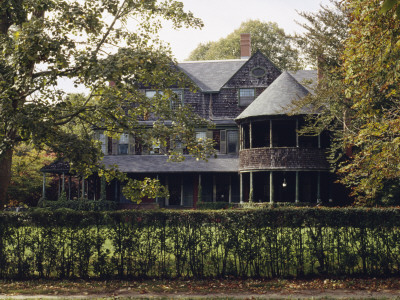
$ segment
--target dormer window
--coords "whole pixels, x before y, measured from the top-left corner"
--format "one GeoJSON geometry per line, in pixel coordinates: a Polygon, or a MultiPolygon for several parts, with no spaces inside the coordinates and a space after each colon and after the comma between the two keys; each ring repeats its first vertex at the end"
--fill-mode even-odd
{"type": "Polygon", "coordinates": [[[252,102],[255,98],[255,90],[251,88],[243,88],[239,89],[239,106],[243,107],[247,106],[252,103],[252,102]]]}

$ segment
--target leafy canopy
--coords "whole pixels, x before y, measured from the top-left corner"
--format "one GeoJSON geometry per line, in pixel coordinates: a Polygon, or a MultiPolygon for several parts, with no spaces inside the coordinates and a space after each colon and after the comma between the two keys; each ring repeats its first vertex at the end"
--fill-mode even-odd
{"type": "Polygon", "coordinates": [[[259,20],[250,20],[242,23],[239,27],[226,37],[214,42],[210,42],[203,44],[199,44],[197,48],[193,50],[187,60],[210,60],[233,59],[240,58],[240,33],[251,33],[251,42],[252,52],[254,53],[258,50],[268,57],[275,65],[281,69],[299,69],[301,65],[299,61],[299,51],[293,47],[290,39],[280,27],[275,22],[263,22],[259,20]]]}
{"type": "Polygon", "coordinates": [[[345,142],[354,146],[354,151],[351,159],[344,165],[341,170],[345,177],[343,181],[353,187],[353,192],[363,204],[375,204],[376,199],[383,198],[390,202],[400,196],[400,190],[398,182],[400,175],[400,113],[399,109],[400,83],[400,25],[398,18],[399,4],[393,3],[392,8],[385,11],[382,7],[380,1],[372,0],[366,1],[347,1],[347,5],[352,12],[352,21],[350,25],[350,36],[345,45],[343,70],[345,75],[346,97],[352,103],[353,116],[351,121],[355,130],[346,131],[345,142]]]}
{"type": "Polygon", "coordinates": [[[152,132],[143,135],[144,130],[139,121],[159,118],[156,132],[162,137],[167,134],[177,136],[194,144],[193,128],[205,122],[191,116],[189,107],[171,111],[168,100],[170,86],[188,86],[186,79],[174,69],[170,51],[158,40],[157,33],[161,26],[161,20],[169,20],[175,27],[188,26],[201,27],[202,23],[189,12],[184,12],[182,3],[171,0],[89,0],[83,1],[61,0],[4,0],[0,8],[0,204],[4,203],[11,174],[11,163],[14,149],[21,142],[30,142],[38,149],[45,147],[68,160],[76,171],[84,175],[94,171],[102,155],[98,143],[91,138],[90,130],[96,128],[104,131],[110,136],[116,137],[124,131],[150,139],[152,132]],[[73,79],[76,84],[82,84],[90,90],[89,94],[78,102],[75,97],[68,97],[57,83],[63,77],[73,79]],[[157,100],[147,99],[139,89],[145,86],[167,91],[157,100]],[[72,122],[79,123],[82,128],[82,135],[66,130],[65,125],[72,122]],[[164,120],[174,120],[176,125],[166,128],[164,120]],[[115,82],[115,86],[109,86],[109,82],[115,82]]]}

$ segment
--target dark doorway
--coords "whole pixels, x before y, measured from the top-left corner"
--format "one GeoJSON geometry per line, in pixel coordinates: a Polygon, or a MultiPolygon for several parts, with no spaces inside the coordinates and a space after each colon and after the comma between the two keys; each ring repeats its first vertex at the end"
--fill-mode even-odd
{"type": "Polygon", "coordinates": [[[269,202],[269,189],[270,175],[269,177],[270,172],[254,172],[253,175],[253,201],[256,202],[269,202]]]}
{"type": "Polygon", "coordinates": [[[177,176],[172,176],[168,178],[168,187],[170,196],[169,199],[169,205],[172,206],[179,206],[181,203],[181,178],[177,176]]]}

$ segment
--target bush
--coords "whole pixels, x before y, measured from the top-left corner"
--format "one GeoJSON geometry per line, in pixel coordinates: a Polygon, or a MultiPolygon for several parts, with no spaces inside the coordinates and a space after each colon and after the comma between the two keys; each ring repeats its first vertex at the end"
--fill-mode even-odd
{"type": "Polygon", "coordinates": [[[51,210],[39,208],[32,212],[15,213],[7,212],[0,213],[0,279],[41,277],[46,278],[107,278],[111,277],[130,278],[165,278],[188,277],[194,278],[245,277],[261,277],[265,278],[307,276],[346,275],[386,276],[399,274],[400,248],[398,244],[400,237],[400,209],[287,208],[192,211],[173,211],[169,210],[92,212],[76,211],[66,208],[51,210]]]}
{"type": "Polygon", "coordinates": [[[197,202],[196,207],[197,209],[204,210],[216,210],[223,209],[234,208],[238,206],[238,204],[237,203],[219,202],[197,202]]]}
{"type": "Polygon", "coordinates": [[[69,200],[61,198],[57,201],[52,201],[46,200],[42,207],[52,210],[63,208],[66,208],[79,211],[103,211],[116,210],[118,207],[118,203],[114,201],[98,200],[81,199],[77,200],[69,200]]]}

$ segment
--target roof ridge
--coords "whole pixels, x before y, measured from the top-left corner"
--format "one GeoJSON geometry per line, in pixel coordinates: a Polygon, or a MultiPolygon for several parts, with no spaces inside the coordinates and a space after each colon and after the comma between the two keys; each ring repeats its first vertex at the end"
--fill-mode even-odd
{"type": "Polygon", "coordinates": [[[186,61],[178,62],[178,64],[191,63],[204,63],[221,62],[228,62],[233,61],[237,62],[240,61],[244,61],[242,62],[249,60],[247,59],[225,59],[223,60],[207,60],[191,61],[186,61]]]}

